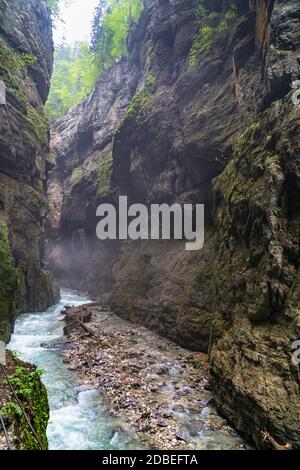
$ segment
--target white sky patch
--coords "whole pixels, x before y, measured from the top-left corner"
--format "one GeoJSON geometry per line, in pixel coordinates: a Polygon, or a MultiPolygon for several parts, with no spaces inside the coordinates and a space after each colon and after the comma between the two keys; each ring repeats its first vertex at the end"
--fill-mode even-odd
{"type": "Polygon", "coordinates": [[[91,24],[95,7],[98,5],[98,0],[73,0],[69,6],[61,6],[60,16],[61,20],[56,22],[56,25],[54,31],[54,41],[56,45],[65,42],[69,44],[79,41],[89,41],[91,32],[91,24]]]}

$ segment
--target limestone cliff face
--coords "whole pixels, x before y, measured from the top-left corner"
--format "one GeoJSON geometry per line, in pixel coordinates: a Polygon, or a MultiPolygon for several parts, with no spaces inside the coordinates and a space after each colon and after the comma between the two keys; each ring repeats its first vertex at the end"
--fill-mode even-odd
{"type": "Polygon", "coordinates": [[[143,16],[128,37],[128,58],[115,66],[100,80],[90,97],[57,123],[53,131],[53,146],[57,154],[57,164],[50,176],[49,194],[52,210],[49,250],[49,262],[56,272],[77,286],[81,286],[107,298],[121,316],[136,320],[192,349],[210,350],[213,388],[218,408],[235,426],[259,447],[263,446],[260,431],[266,429],[279,440],[299,447],[299,370],[291,361],[291,344],[299,335],[299,103],[300,72],[299,1],[254,0],[234,2],[222,0],[200,2],[206,13],[201,15],[198,1],[172,0],[146,0],[143,16]],[[115,201],[119,194],[127,194],[131,202],[190,202],[206,204],[206,245],[199,253],[187,253],[182,242],[100,242],[95,238],[96,208],[100,202],[115,201]],[[209,38],[198,34],[210,21],[209,38]]]}
{"type": "Polygon", "coordinates": [[[19,311],[36,311],[43,310],[58,300],[59,295],[58,288],[51,274],[41,268],[44,255],[44,230],[47,207],[46,188],[46,176],[50,165],[49,152],[49,133],[48,124],[43,112],[43,104],[47,98],[52,67],[52,55],[53,49],[51,27],[50,12],[45,1],[31,0],[27,2],[20,0],[0,0],[0,79],[6,86],[6,104],[0,105],[0,337],[8,340],[13,326],[13,319],[19,311]]]}
{"type": "Polygon", "coordinates": [[[112,163],[112,142],[116,126],[124,115],[130,100],[129,90],[127,84],[128,79],[127,62],[122,61],[105,74],[97,84],[93,92],[86,101],[72,109],[66,117],[56,123],[52,131],[52,146],[56,155],[56,166],[49,174],[48,195],[50,204],[49,231],[49,239],[47,244],[48,262],[52,270],[62,279],[62,283],[79,288],[88,289],[98,294],[107,292],[111,287],[111,275],[112,265],[118,250],[114,243],[103,243],[96,239],[96,208],[100,200],[111,197],[110,178],[112,163]]]}
{"type": "MultiPolygon", "coordinates": [[[[230,125],[222,125],[219,133],[212,131],[212,144],[208,143],[209,138],[196,135],[199,129],[194,119],[207,119],[198,115],[202,98],[199,83],[212,72],[211,65],[200,77],[198,69],[188,66],[188,57],[194,35],[199,27],[195,14],[196,2],[177,1],[168,2],[146,1],[143,15],[128,39],[129,56],[104,75],[89,98],[56,124],[53,130],[53,147],[57,155],[57,166],[50,175],[49,196],[52,208],[51,239],[49,243],[49,262],[52,269],[68,282],[73,277],[73,286],[81,286],[105,296],[109,295],[115,309],[122,315],[139,321],[193,349],[208,350],[212,301],[211,275],[209,271],[214,255],[214,249],[211,210],[211,180],[224,166],[215,159],[216,140],[223,141],[227,133],[231,133],[230,125]],[[127,194],[132,202],[164,202],[179,201],[206,202],[208,209],[207,246],[201,255],[185,252],[183,243],[173,242],[124,244],[99,242],[95,236],[96,208],[100,202],[116,200],[118,194],[127,194]],[[56,207],[62,212],[58,221],[56,207]],[[211,147],[206,155],[206,146],[211,147]]],[[[226,114],[237,105],[233,94],[226,114]]]]}
{"type": "Polygon", "coordinates": [[[299,176],[300,151],[299,147],[300,123],[300,78],[300,14],[298,1],[278,1],[271,12],[272,2],[259,2],[262,18],[257,18],[255,36],[259,55],[249,58],[235,76],[236,86],[239,90],[241,117],[245,122],[245,128],[234,141],[233,157],[222,174],[214,182],[215,214],[218,248],[215,269],[215,300],[211,354],[213,389],[220,411],[261,448],[260,431],[265,428],[281,442],[289,442],[296,448],[300,448],[300,389],[299,367],[292,363],[292,342],[299,339],[300,305],[299,288],[299,229],[300,225],[299,198],[300,181],[299,176]],[[253,75],[253,65],[257,71],[257,75],[253,75]]]}

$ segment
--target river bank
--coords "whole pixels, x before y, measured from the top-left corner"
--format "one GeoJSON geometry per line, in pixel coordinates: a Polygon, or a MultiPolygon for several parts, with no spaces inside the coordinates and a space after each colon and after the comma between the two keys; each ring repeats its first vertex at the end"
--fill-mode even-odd
{"type": "Polygon", "coordinates": [[[177,450],[184,449],[245,449],[249,447],[216,411],[209,384],[208,358],[205,354],[190,352],[138,325],[130,323],[116,316],[109,308],[89,304],[85,309],[92,316],[87,328],[90,334],[78,325],[67,336],[68,350],[63,352],[65,362],[70,370],[75,372],[87,388],[97,389],[106,398],[107,406],[110,410],[110,416],[117,420],[121,419],[114,428],[112,442],[117,443],[123,434],[128,431],[133,439],[148,448],[177,450]]]}
{"type": "Polygon", "coordinates": [[[47,436],[50,450],[126,450],[149,449],[179,450],[184,449],[247,449],[248,445],[226,421],[216,411],[209,384],[208,359],[206,355],[188,351],[143,327],[128,322],[118,317],[110,310],[93,303],[89,297],[79,292],[63,289],[60,303],[44,312],[36,314],[23,314],[17,320],[9,348],[17,352],[21,359],[43,369],[42,381],[46,388],[50,409],[50,418],[47,430],[47,436]],[[70,322],[65,323],[61,312],[69,305],[84,309],[90,321],[82,327],[69,328],[70,322]],[[68,336],[64,336],[63,329],[69,330],[68,336]]]}
{"type": "MultiPolygon", "coordinates": [[[[15,330],[9,345],[10,350],[14,350],[23,361],[33,364],[43,370],[42,381],[46,388],[50,409],[50,418],[47,430],[47,436],[50,450],[112,450],[120,448],[110,441],[114,435],[113,428],[115,421],[109,417],[107,409],[104,404],[104,400],[97,390],[93,390],[89,387],[84,386],[82,380],[65,366],[61,350],[51,349],[50,345],[63,341],[63,324],[58,319],[61,310],[68,304],[78,306],[90,301],[89,297],[81,293],[66,289],[62,289],[61,300],[59,304],[52,307],[44,312],[19,315],[15,325],[15,330]]],[[[125,449],[125,444],[120,441],[120,447],[125,449]]],[[[128,447],[132,446],[130,441],[128,447]]]]}
{"type": "Polygon", "coordinates": [[[22,362],[16,355],[7,350],[5,364],[0,364],[0,413],[1,417],[0,428],[0,450],[47,450],[48,444],[46,433],[49,417],[49,410],[46,390],[41,381],[41,371],[37,370],[32,364],[22,362]]]}

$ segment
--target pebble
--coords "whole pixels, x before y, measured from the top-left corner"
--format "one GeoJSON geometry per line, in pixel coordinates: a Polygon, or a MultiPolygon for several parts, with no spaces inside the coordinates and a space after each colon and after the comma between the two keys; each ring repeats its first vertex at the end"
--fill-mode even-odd
{"type": "Polygon", "coordinates": [[[186,432],[182,431],[177,431],[176,434],[176,438],[180,441],[182,441],[186,443],[190,443],[191,442],[191,438],[186,432]]]}
{"type": "MultiPolygon", "coordinates": [[[[122,422],[123,429],[139,442],[143,441],[148,448],[168,450],[183,450],[207,447],[199,433],[209,430],[215,434],[216,441],[224,439],[224,446],[221,442],[218,448],[235,449],[245,444],[239,436],[231,432],[232,428],[217,415],[213,408],[213,402],[207,403],[212,398],[197,385],[205,383],[204,388],[209,391],[208,357],[201,353],[192,353],[164,339],[142,327],[132,329],[132,325],[105,310],[105,313],[93,306],[94,321],[89,323],[89,327],[100,340],[86,334],[83,338],[81,328],[72,330],[68,337],[74,349],[62,353],[69,370],[73,370],[89,388],[97,389],[103,392],[110,414],[122,422]],[[100,346],[109,342],[109,347],[100,346]],[[185,430],[189,429],[192,435],[185,430]]],[[[113,440],[117,438],[120,431],[116,431],[116,435],[113,440]]]]}

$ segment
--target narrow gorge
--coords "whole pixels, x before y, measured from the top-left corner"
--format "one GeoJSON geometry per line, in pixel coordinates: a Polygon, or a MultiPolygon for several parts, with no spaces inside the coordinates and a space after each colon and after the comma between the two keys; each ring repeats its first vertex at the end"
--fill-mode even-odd
{"type": "MultiPolygon", "coordinates": [[[[5,103],[0,104],[0,340],[22,352],[20,359],[9,353],[8,369],[13,374],[13,364],[29,374],[34,369],[21,359],[40,365],[47,371],[44,380],[51,406],[56,403],[55,418],[69,401],[78,420],[94,419],[95,410],[78,411],[70,374],[79,375],[78,394],[99,389],[109,402],[100,405],[92,394],[93,406],[100,406],[102,417],[113,410],[123,423],[110,421],[106,430],[94,430],[102,448],[145,447],[178,449],[189,448],[271,448],[272,444],[300,449],[300,361],[293,360],[293,344],[300,344],[300,7],[299,0],[144,0],[140,17],[130,25],[126,41],[127,53],[101,74],[87,97],[49,125],[44,109],[50,86],[53,63],[51,11],[47,0],[0,0],[0,82],[4,88],[5,103]],[[117,204],[120,196],[128,196],[128,204],[205,204],[205,243],[201,251],[185,251],[185,240],[98,240],[96,211],[100,204],[117,204]],[[60,338],[59,314],[68,319],[68,307],[85,304],[91,320],[86,332],[65,329],[70,350],[42,352],[39,344],[60,338]],[[121,381],[126,392],[133,394],[132,406],[122,405],[121,381]],[[62,380],[63,392],[54,390],[50,380],[62,380]],[[143,424],[129,410],[140,405],[143,424]],[[117,442],[115,429],[126,428],[127,435],[117,442]],[[167,401],[181,398],[174,409],[165,410],[167,401]],[[116,366],[114,374],[106,368],[109,361],[116,366]],[[52,356],[61,375],[55,376],[52,356]],[[130,377],[141,377],[142,387],[130,377]],[[95,346],[92,335],[102,338],[95,346]],[[80,388],[80,383],[90,386],[90,391],[80,388]],[[110,377],[109,383],[102,378],[104,373],[110,377]],[[60,285],[64,290],[60,305],[60,285]]],[[[43,445],[47,446],[46,428],[49,411],[39,377],[33,385],[32,398],[42,395],[43,408],[24,405],[38,427],[43,445]]],[[[71,448],[73,441],[63,441],[59,420],[47,428],[52,448],[71,448]]],[[[11,399],[8,384],[0,384],[0,413],[11,399]]],[[[18,448],[36,448],[21,432],[18,448]]],[[[86,448],[97,449],[96,439],[92,435],[86,448]]],[[[15,434],[21,421],[15,415],[15,434]]]]}

